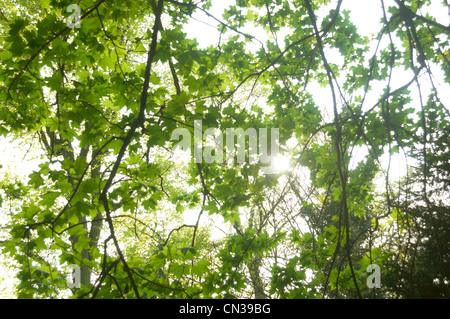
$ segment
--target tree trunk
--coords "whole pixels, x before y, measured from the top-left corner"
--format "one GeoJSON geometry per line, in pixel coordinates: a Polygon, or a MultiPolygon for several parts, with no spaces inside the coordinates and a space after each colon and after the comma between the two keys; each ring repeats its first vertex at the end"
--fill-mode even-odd
{"type": "Polygon", "coordinates": [[[255,254],[250,262],[246,263],[249,270],[250,274],[251,281],[254,292],[254,295],[255,299],[266,299],[268,298],[264,291],[264,283],[260,275],[261,259],[262,259],[260,255],[259,254],[255,254]]]}

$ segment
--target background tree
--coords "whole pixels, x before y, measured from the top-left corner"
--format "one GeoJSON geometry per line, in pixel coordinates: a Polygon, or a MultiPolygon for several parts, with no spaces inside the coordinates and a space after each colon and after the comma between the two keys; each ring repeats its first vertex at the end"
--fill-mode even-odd
{"type": "Polygon", "coordinates": [[[1,182],[2,252],[17,267],[17,297],[132,298],[400,298],[419,297],[448,298],[448,155],[449,111],[444,98],[449,79],[449,27],[429,12],[430,8],[449,9],[447,1],[437,5],[428,0],[379,1],[380,24],[370,37],[361,35],[344,0],[231,1],[217,14],[214,1],[168,0],[86,0],[77,2],[81,10],[80,28],[67,25],[69,0],[9,1],[0,11],[0,134],[41,148],[39,167],[25,179],[4,177],[1,182]],[[235,160],[197,163],[177,155],[171,135],[176,128],[185,128],[194,136],[194,120],[201,120],[203,133],[209,128],[279,129],[281,150],[291,158],[290,166],[276,174],[264,175],[265,163],[250,163],[247,141],[245,163],[238,162],[234,150],[224,147],[224,156],[235,160]],[[217,25],[218,36],[213,45],[203,46],[184,30],[197,13],[217,25]],[[382,267],[382,288],[369,290],[367,267],[375,263],[382,267]],[[81,288],[67,290],[67,272],[70,264],[81,266],[81,288]],[[392,166],[403,153],[408,173],[399,184],[392,178],[392,166]],[[318,102],[319,96],[325,97],[325,106],[318,102]]]}

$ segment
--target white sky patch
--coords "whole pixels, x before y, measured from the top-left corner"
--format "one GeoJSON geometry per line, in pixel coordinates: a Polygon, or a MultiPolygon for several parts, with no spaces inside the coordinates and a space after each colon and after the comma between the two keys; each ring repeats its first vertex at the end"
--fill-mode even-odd
{"type": "MultiPolygon", "coordinates": [[[[342,2],[342,7],[341,9],[350,11],[350,18],[353,23],[357,26],[358,32],[362,37],[375,35],[374,32],[377,32],[381,26],[380,19],[382,16],[382,9],[379,1],[346,0],[342,2]]],[[[385,1],[386,5],[393,1],[385,1]]]]}
{"type": "MultiPolygon", "coordinates": [[[[13,183],[17,180],[24,181],[33,170],[37,169],[37,165],[41,162],[39,160],[32,157],[32,155],[36,153],[36,149],[32,147],[31,148],[21,145],[20,140],[12,140],[4,137],[0,137],[0,182],[4,181],[8,183],[13,183]]],[[[14,263],[3,255],[0,255],[0,299],[7,298],[14,298],[15,294],[15,288],[18,284],[19,280],[15,278],[16,271],[11,267],[14,263]]],[[[0,227],[4,227],[8,220],[7,214],[0,209],[0,227]]],[[[0,240],[4,240],[3,234],[4,236],[3,230],[0,230],[0,240]]]]}
{"type": "MultiPolygon", "coordinates": [[[[26,179],[29,174],[38,169],[37,165],[41,163],[36,145],[30,148],[11,138],[0,137],[0,166],[0,173],[2,177],[9,171],[15,176],[26,179]]],[[[341,10],[350,10],[351,21],[356,25],[358,32],[362,37],[367,36],[372,39],[380,29],[380,22],[383,16],[380,1],[344,0],[341,10]]],[[[196,11],[192,16],[188,25],[182,30],[187,33],[187,38],[196,38],[202,49],[211,46],[217,46],[220,35],[219,22],[202,12],[196,11]]],[[[308,86],[308,90],[313,96],[316,103],[324,114],[324,120],[329,122],[333,115],[331,95],[328,87],[321,87],[316,83],[311,82],[308,86]]],[[[219,215],[213,219],[205,211],[201,217],[199,225],[203,227],[213,224],[212,239],[223,237],[224,232],[230,233],[230,224],[223,221],[223,217],[219,215]]],[[[389,176],[395,181],[406,173],[406,163],[404,155],[400,149],[400,154],[396,154],[391,157],[389,169],[389,176]]],[[[443,25],[448,25],[450,21],[450,16],[448,11],[442,9],[441,1],[431,1],[429,9],[420,11],[421,16],[428,13],[443,25]]],[[[381,90],[387,85],[383,82],[371,81],[371,89],[368,94],[364,106],[366,110],[372,107],[379,98],[381,90]]],[[[403,71],[399,68],[394,70],[391,87],[395,89],[407,83],[412,77],[411,71],[403,71]]],[[[443,101],[450,101],[450,91],[447,86],[442,80],[443,71],[432,67],[438,77],[434,80],[443,101]]],[[[225,8],[235,3],[233,1],[214,1],[211,14],[223,21],[222,14],[225,8]]],[[[250,34],[263,42],[272,36],[259,28],[252,27],[248,26],[240,31],[250,34]]],[[[195,225],[198,218],[199,210],[186,210],[183,215],[185,224],[195,225]]],[[[289,158],[281,156],[272,163],[281,172],[290,167],[289,158]]],[[[2,289],[5,284],[11,286],[13,282],[9,274],[0,269],[0,299],[2,295],[2,289]]],[[[335,48],[326,53],[330,63],[341,64],[343,58],[336,53],[335,48]]],[[[415,102],[411,104],[417,111],[420,105],[417,92],[413,91],[411,96],[415,102]]],[[[353,162],[357,165],[358,157],[362,158],[368,153],[362,149],[356,152],[353,162]]],[[[185,165],[186,155],[178,152],[175,156],[180,165],[185,165]]],[[[381,158],[383,168],[387,171],[389,160],[387,152],[381,158]]],[[[329,13],[327,9],[335,6],[336,2],[332,1],[329,7],[318,12],[322,18],[329,13]]],[[[281,46],[285,45],[283,39],[287,31],[277,33],[278,42],[281,46]]],[[[260,49],[260,43],[254,39],[247,47],[253,49],[260,49]]],[[[232,30],[228,30],[221,41],[225,42],[225,37],[238,34],[232,30]]],[[[385,35],[379,49],[385,48],[389,37],[385,35]]],[[[386,11],[389,6],[395,5],[393,0],[385,0],[386,11]]],[[[305,171],[304,178],[305,183],[309,183],[309,173],[305,171]]],[[[428,96],[428,90],[421,93],[424,99],[428,96]]],[[[73,141],[74,148],[78,148],[78,143],[73,141]]],[[[5,290],[7,295],[11,294],[11,290],[5,290]]],[[[371,44],[376,46],[376,40],[371,44]]],[[[4,217],[0,216],[0,221],[4,217]]],[[[51,167],[55,169],[61,168],[51,167]]]]}
{"type": "Polygon", "coordinates": [[[287,171],[291,168],[291,163],[290,165],[291,160],[290,156],[288,156],[279,154],[273,158],[271,164],[271,165],[276,173],[279,173],[287,171]]]}
{"type": "Polygon", "coordinates": [[[41,153],[37,150],[36,145],[27,145],[21,141],[1,136],[0,139],[0,165],[2,165],[0,172],[3,176],[7,172],[11,172],[20,179],[25,178],[35,170],[38,169],[38,165],[42,162],[39,158],[38,154],[41,153]]]}

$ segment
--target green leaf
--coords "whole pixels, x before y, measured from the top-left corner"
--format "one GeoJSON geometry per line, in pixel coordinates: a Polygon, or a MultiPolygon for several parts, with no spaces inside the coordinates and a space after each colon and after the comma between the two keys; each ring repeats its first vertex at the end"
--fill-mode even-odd
{"type": "Polygon", "coordinates": [[[48,192],[48,193],[41,195],[42,200],[38,203],[43,206],[49,207],[53,206],[60,193],[56,192],[48,192]]]}
{"type": "Polygon", "coordinates": [[[74,247],[75,249],[76,250],[81,253],[83,249],[88,249],[90,248],[89,244],[90,240],[90,238],[84,236],[80,236],[82,237],[79,237],[77,242],[74,247]]]}
{"type": "Polygon", "coordinates": [[[192,273],[198,276],[203,276],[209,272],[208,266],[210,265],[210,262],[204,259],[202,259],[198,261],[195,266],[192,267],[192,273]]]}
{"type": "Polygon", "coordinates": [[[179,204],[177,204],[176,209],[177,212],[179,213],[183,213],[184,209],[185,209],[183,205],[179,204]]]}

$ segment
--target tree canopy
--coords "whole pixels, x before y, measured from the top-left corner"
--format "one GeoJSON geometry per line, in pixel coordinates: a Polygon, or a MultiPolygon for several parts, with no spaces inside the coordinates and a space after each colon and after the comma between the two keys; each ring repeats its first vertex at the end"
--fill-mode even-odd
{"type": "Polygon", "coordinates": [[[361,31],[348,0],[230,0],[0,0],[0,134],[6,142],[19,142],[18,152],[35,159],[38,163],[27,176],[5,164],[0,169],[0,262],[17,276],[9,297],[33,298],[449,298],[450,242],[450,132],[449,95],[450,68],[449,21],[442,20],[442,13],[450,10],[447,0],[379,0],[373,12],[361,10],[359,22],[376,17],[368,32],[361,31]],[[251,139],[229,138],[230,132],[256,132],[260,141],[267,137],[269,153],[279,146],[280,157],[269,156],[271,162],[250,159],[255,146],[251,139]],[[79,267],[80,286],[72,285],[72,268],[79,267]],[[182,136],[181,131],[189,141],[187,149],[178,148],[182,136]],[[244,161],[239,160],[239,150],[244,150],[244,161]],[[192,23],[202,24],[193,32],[192,23]]]}

